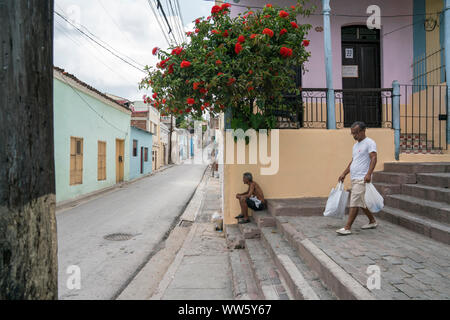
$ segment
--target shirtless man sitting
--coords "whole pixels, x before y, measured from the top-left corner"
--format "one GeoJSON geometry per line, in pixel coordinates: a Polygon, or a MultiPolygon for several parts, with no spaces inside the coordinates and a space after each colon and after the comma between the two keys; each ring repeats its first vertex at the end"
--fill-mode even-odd
{"type": "Polygon", "coordinates": [[[252,174],[247,172],[243,174],[243,183],[249,185],[247,192],[235,195],[238,200],[239,200],[241,208],[241,214],[235,217],[237,219],[242,219],[237,223],[242,224],[250,222],[248,215],[248,207],[255,211],[258,211],[266,209],[266,203],[261,187],[257,183],[253,181],[252,174]]]}

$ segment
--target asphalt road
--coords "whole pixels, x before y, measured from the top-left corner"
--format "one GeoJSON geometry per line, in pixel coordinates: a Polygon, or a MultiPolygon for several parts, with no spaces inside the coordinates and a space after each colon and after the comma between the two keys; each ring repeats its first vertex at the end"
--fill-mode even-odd
{"type": "Polygon", "coordinates": [[[59,299],[99,299],[103,300],[114,299],[130,281],[139,269],[150,257],[159,243],[176,219],[180,215],[198,186],[206,166],[185,164],[169,168],[152,176],[122,187],[65,211],[57,212],[57,219],[59,275],[59,299]],[[123,233],[133,235],[131,239],[124,241],[105,240],[105,236],[116,233],[123,233]],[[77,289],[77,270],[80,270],[80,289],[77,289]],[[77,266],[71,270],[68,266],[77,266]]]}

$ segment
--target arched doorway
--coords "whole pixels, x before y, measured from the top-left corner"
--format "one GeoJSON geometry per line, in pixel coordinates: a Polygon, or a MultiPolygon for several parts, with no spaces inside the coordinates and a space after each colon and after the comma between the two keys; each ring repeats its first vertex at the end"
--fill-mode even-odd
{"type": "Polygon", "coordinates": [[[364,121],[370,127],[381,127],[381,92],[362,89],[378,89],[381,87],[380,64],[380,29],[369,29],[364,25],[354,25],[352,26],[346,26],[341,28],[342,53],[342,84],[343,90],[344,126],[349,127],[354,121],[364,121]]]}

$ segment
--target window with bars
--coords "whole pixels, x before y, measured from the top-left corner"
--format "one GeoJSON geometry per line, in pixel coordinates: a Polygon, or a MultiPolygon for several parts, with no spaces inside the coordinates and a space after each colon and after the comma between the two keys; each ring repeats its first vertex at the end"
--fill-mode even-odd
{"type": "Polygon", "coordinates": [[[106,142],[102,141],[98,141],[98,181],[101,181],[106,180],[106,142]]]}
{"type": "Polygon", "coordinates": [[[82,184],[83,168],[83,139],[81,138],[71,137],[70,140],[70,185],[82,184]]]}

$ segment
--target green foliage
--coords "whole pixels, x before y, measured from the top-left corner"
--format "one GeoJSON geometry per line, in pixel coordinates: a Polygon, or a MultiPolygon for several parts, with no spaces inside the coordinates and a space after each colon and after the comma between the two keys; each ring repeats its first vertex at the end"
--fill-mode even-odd
{"type": "Polygon", "coordinates": [[[296,22],[298,16],[306,18],[315,8],[305,8],[305,1],[297,0],[297,4],[288,8],[268,7],[258,11],[249,10],[235,18],[230,18],[228,4],[213,7],[211,18],[198,18],[195,22],[195,29],[189,36],[191,41],[175,48],[170,48],[168,53],[160,49],[157,54],[161,61],[156,68],[147,68],[149,75],[140,83],[140,88],[152,88],[154,96],[145,100],[161,110],[162,115],[182,115],[189,114],[198,118],[208,110],[213,116],[231,107],[232,113],[231,128],[236,129],[273,129],[276,125],[276,120],[270,110],[280,104],[285,93],[298,91],[292,78],[294,66],[303,66],[311,54],[305,49],[309,43],[304,40],[312,25],[296,23],[297,29],[291,23],[296,22]]]}

